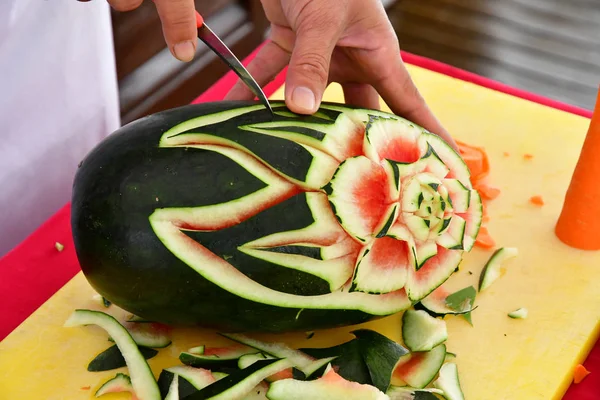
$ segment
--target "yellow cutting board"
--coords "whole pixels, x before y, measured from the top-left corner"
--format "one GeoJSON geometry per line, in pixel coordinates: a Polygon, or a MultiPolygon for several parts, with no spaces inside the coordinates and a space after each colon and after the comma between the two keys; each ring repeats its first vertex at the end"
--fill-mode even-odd
{"type": "MultiPolygon", "coordinates": [[[[487,148],[492,168],[489,182],[503,190],[501,196],[489,204],[490,231],[499,246],[511,246],[519,248],[519,256],[506,265],[505,275],[477,297],[472,327],[461,318],[447,317],[449,334],[448,351],[456,353],[461,383],[467,400],[541,400],[560,399],[572,380],[572,367],[584,360],[598,336],[600,325],[600,252],[583,252],[566,247],[554,236],[553,229],[589,123],[587,119],[529,102],[410,65],[410,72],[435,113],[457,139],[487,148]],[[524,320],[512,320],[506,314],[520,307],[527,307],[530,316],[524,320]],[[547,203],[541,208],[529,204],[528,199],[534,195],[542,195],[547,203]],[[534,154],[533,159],[525,160],[524,153],[534,154]]],[[[115,371],[92,373],[86,370],[87,363],[110,345],[105,332],[96,327],[62,328],[63,323],[75,308],[104,309],[92,300],[94,293],[80,273],[0,344],[0,399],[90,399],[101,384],[115,375],[115,371]]],[[[173,344],[149,362],[156,375],[164,368],[178,364],[178,353],[199,344],[215,345],[228,343],[211,332],[191,329],[176,329],[173,333],[173,344]]],[[[275,336],[262,334],[263,339],[283,341],[295,346],[330,346],[350,339],[353,327],[319,332],[308,341],[303,334],[275,336]]],[[[492,252],[476,249],[466,256],[459,273],[450,278],[450,286],[457,289],[476,284],[481,270],[492,252]]],[[[393,316],[361,326],[374,329],[396,340],[400,340],[400,317],[393,316]]],[[[325,96],[326,100],[342,102],[343,96],[339,86],[332,84],[325,96]]],[[[104,396],[107,400],[128,399],[130,395],[113,394],[104,396]]],[[[124,317],[123,312],[111,306],[111,313],[124,317]]],[[[283,99],[282,88],[272,98],[283,99]]]]}

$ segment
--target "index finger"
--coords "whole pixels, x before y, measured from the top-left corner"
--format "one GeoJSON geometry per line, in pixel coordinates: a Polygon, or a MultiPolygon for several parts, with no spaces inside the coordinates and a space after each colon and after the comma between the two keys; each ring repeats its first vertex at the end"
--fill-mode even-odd
{"type": "Polygon", "coordinates": [[[390,67],[389,73],[373,84],[376,89],[386,103],[394,113],[407,119],[440,136],[458,152],[458,146],[448,131],[443,127],[438,119],[434,115],[428,106],[415,85],[399,53],[391,69],[390,67]]]}
{"type": "Polygon", "coordinates": [[[196,12],[194,0],[154,0],[155,5],[161,20],[165,40],[170,50],[175,57],[181,61],[187,62],[192,60],[195,54],[197,43],[196,12]]]}

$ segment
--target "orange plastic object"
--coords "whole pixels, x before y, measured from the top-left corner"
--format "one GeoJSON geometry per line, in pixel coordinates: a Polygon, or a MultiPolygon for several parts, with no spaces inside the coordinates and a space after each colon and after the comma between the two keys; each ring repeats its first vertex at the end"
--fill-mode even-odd
{"type": "Polygon", "coordinates": [[[543,196],[537,195],[532,197],[531,196],[530,201],[531,203],[537,206],[543,206],[545,203],[542,197],[543,196]]]}
{"type": "Polygon", "coordinates": [[[573,380],[575,384],[576,384],[580,383],[585,377],[591,373],[591,372],[586,369],[584,365],[579,364],[575,367],[573,380]]]}
{"type": "Polygon", "coordinates": [[[558,238],[566,244],[572,247],[584,250],[600,250],[600,184],[600,126],[600,90],[599,90],[595,108],[584,143],[569,186],[565,198],[561,214],[556,225],[555,232],[558,238]]]}
{"type": "Polygon", "coordinates": [[[203,17],[196,11],[196,22],[197,28],[200,28],[204,23],[203,17]]]}

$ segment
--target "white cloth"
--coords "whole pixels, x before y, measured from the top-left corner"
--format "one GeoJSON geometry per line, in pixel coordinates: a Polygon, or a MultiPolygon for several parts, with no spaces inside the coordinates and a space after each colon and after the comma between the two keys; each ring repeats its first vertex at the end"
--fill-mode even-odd
{"type": "Polygon", "coordinates": [[[72,0],[47,1],[33,0],[0,0],[0,256],[12,249],[62,206],[70,200],[73,177],[79,162],[94,145],[119,127],[118,95],[109,6],[105,1],[79,2],[72,0]]]}

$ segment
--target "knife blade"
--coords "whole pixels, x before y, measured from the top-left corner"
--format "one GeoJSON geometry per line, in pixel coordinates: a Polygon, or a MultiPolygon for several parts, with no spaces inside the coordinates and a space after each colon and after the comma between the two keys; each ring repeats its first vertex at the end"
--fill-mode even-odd
{"type": "Polygon", "coordinates": [[[232,52],[223,42],[206,24],[202,16],[196,11],[196,22],[198,33],[198,38],[201,40],[218,56],[236,73],[245,84],[258,98],[270,112],[273,116],[273,111],[268,99],[260,86],[251,75],[247,69],[243,65],[232,52]]]}

